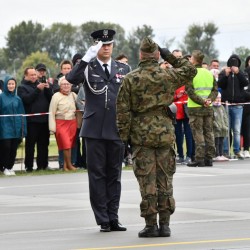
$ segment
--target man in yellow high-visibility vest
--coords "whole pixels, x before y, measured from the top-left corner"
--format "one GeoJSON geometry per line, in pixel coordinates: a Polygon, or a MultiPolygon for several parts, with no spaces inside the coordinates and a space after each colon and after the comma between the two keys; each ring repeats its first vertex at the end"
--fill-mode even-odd
{"type": "Polygon", "coordinates": [[[192,167],[196,167],[213,166],[212,158],[214,157],[215,153],[215,147],[213,129],[213,111],[211,103],[216,99],[218,92],[216,81],[212,74],[206,69],[202,67],[202,63],[204,56],[202,52],[198,50],[194,50],[190,59],[191,63],[195,65],[197,69],[197,75],[193,79],[192,85],[187,88],[188,97],[188,106],[189,120],[193,135],[195,143],[195,161],[187,164],[187,166],[192,167]]]}

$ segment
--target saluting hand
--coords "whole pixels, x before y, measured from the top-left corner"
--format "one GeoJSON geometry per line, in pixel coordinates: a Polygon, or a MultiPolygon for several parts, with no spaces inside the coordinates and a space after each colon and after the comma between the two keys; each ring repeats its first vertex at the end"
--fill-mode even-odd
{"type": "Polygon", "coordinates": [[[103,45],[102,41],[100,41],[95,45],[91,46],[87,51],[85,55],[83,56],[82,60],[86,62],[88,62],[92,59],[96,57],[98,52],[102,46],[103,45]]]}

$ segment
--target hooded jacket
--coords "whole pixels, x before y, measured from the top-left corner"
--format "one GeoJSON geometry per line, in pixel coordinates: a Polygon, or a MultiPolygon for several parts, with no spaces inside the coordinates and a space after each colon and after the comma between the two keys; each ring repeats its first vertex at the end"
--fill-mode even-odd
{"type": "Polygon", "coordinates": [[[249,67],[249,64],[248,63],[250,59],[250,56],[248,56],[245,61],[245,68],[249,67]]]}
{"type": "MultiPolygon", "coordinates": [[[[245,100],[244,87],[248,86],[248,78],[246,74],[240,70],[238,74],[234,74],[231,71],[227,77],[226,73],[224,69],[219,75],[218,83],[218,87],[221,88],[222,99],[222,103],[227,101],[230,103],[243,103],[245,100]]],[[[227,67],[236,66],[232,64],[238,61],[238,67],[240,67],[241,63],[240,59],[237,55],[233,54],[234,55],[231,55],[227,62],[227,67]]]]}
{"type": "Polygon", "coordinates": [[[245,61],[245,71],[248,75],[248,81],[250,78],[250,65],[248,63],[250,59],[250,56],[248,56],[245,61]]]}
{"type": "MultiPolygon", "coordinates": [[[[44,90],[41,90],[37,88],[38,82],[33,83],[24,79],[23,79],[20,86],[18,86],[17,92],[20,98],[22,99],[24,106],[26,114],[42,113],[47,112],[48,112],[49,108],[49,106],[52,96],[52,89],[50,88],[44,88],[44,90]]],[[[31,122],[44,123],[48,122],[48,115],[41,115],[37,116],[33,116],[27,117],[27,122],[31,122]]]]}
{"type": "MultiPolygon", "coordinates": [[[[250,65],[249,67],[248,61],[250,60],[250,56],[248,56],[245,61],[245,73],[248,74],[248,79],[250,79],[250,65]]],[[[250,100],[250,82],[248,85],[248,88],[245,88],[245,102],[249,102],[250,100]]],[[[244,105],[243,110],[243,116],[247,115],[245,114],[250,114],[250,105],[248,104],[249,105],[244,105]]]]}
{"type": "Polygon", "coordinates": [[[0,119],[0,139],[6,139],[21,138],[26,136],[26,117],[22,117],[22,116],[18,114],[25,114],[25,112],[23,104],[21,99],[16,94],[16,86],[14,91],[10,92],[7,87],[9,80],[13,80],[16,82],[14,78],[7,76],[4,81],[4,87],[3,92],[0,96],[0,115],[18,115],[16,116],[1,116],[0,119]]]}
{"type": "Polygon", "coordinates": [[[175,91],[174,98],[174,102],[177,108],[176,117],[177,120],[179,120],[187,118],[185,113],[184,104],[186,104],[188,99],[188,96],[186,92],[185,91],[185,86],[183,86],[179,88],[175,91]]]}

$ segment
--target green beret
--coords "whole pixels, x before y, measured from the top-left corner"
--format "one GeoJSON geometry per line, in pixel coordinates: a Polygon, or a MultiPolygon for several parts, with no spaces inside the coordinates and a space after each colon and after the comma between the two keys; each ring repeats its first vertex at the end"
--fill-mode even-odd
{"type": "Polygon", "coordinates": [[[150,53],[156,52],[154,51],[158,50],[158,46],[151,38],[147,37],[145,37],[142,41],[140,46],[140,50],[143,52],[150,53]]]}

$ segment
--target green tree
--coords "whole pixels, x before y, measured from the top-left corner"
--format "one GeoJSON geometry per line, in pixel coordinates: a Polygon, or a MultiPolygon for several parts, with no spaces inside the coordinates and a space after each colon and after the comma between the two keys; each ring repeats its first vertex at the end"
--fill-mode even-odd
{"type": "MultiPolygon", "coordinates": [[[[175,37],[169,39],[165,39],[163,42],[164,46],[165,47],[169,49],[173,44],[175,40],[175,37]]],[[[179,48],[175,48],[173,49],[177,49],[179,48]]]]}
{"type": "Polygon", "coordinates": [[[112,23],[98,22],[91,21],[83,24],[79,26],[77,30],[77,34],[75,40],[75,52],[76,52],[84,54],[91,45],[93,45],[93,39],[90,35],[93,31],[103,29],[112,29],[116,31],[115,37],[114,38],[115,42],[114,43],[115,45],[113,51],[113,55],[115,58],[118,54],[123,53],[129,53],[129,49],[125,38],[125,32],[123,28],[120,25],[112,23]]]}
{"type": "Polygon", "coordinates": [[[250,49],[246,47],[242,46],[235,48],[235,51],[234,49],[233,54],[237,54],[240,58],[242,61],[241,65],[241,69],[244,69],[245,67],[245,61],[248,56],[250,56],[250,49]]]}
{"type": "Polygon", "coordinates": [[[8,33],[6,40],[7,40],[6,48],[4,50],[6,54],[6,58],[11,61],[17,58],[23,59],[27,56],[36,51],[40,49],[41,45],[40,34],[42,33],[43,29],[43,25],[29,21],[28,22],[22,21],[21,23],[11,28],[9,32],[8,33]]]}
{"type": "Polygon", "coordinates": [[[8,63],[8,62],[5,55],[4,49],[0,49],[0,70],[7,70],[8,66],[9,66],[8,63]]]}
{"type": "Polygon", "coordinates": [[[138,27],[129,34],[128,39],[128,45],[130,49],[129,60],[129,64],[130,64],[132,68],[136,68],[138,64],[139,60],[139,50],[140,44],[143,38],[146,37],[154,38],[153,30],[151,26],[145,25],[141,26],[143,27],[138,27]]]}
{"type": "Polygon", "coordinates": [[[185,36],[184,35],[183,43],[179,45],[184,54],[191,54],[193,50],[201,50],[205,55],[205,60],[209,61],[214,58],[218,58],[218,52],[215,48],[215,44],[214,37],[218,32],[218,28],[214,23],[210,22],[208,23],[203,24],[205,25],[192,24],[194,25],[189,26],[188,30],[185,36]]]}
{"type": "Polygon", "coordinates": [[[76,32],[76,27],[71,25],[70,23],[65,24],[61,23],[54,23],[50,28],[46,28],[41,35],[42,46],[41,47],[42,51],[47,51],[50,56],[53,60],[59,63],[64,59],[71,59],[72,57],[72,50],[74,49],[74,45],[76,32]]]}
{"type": "Polygon", "coordinates": [[[38,63],[42,63],[46,65],[47,71],[47,76],[50,77],[54,76],[59,70],[58,64],[50,58],[47,52],[42,52],[38,51],[33,53],[32,53],[23,61],[21,66],[17,73],[17,81],[20,82],[23,76],[23,71],[24,73],[25,68],[30,67],[35,67],[38,63]]]}

